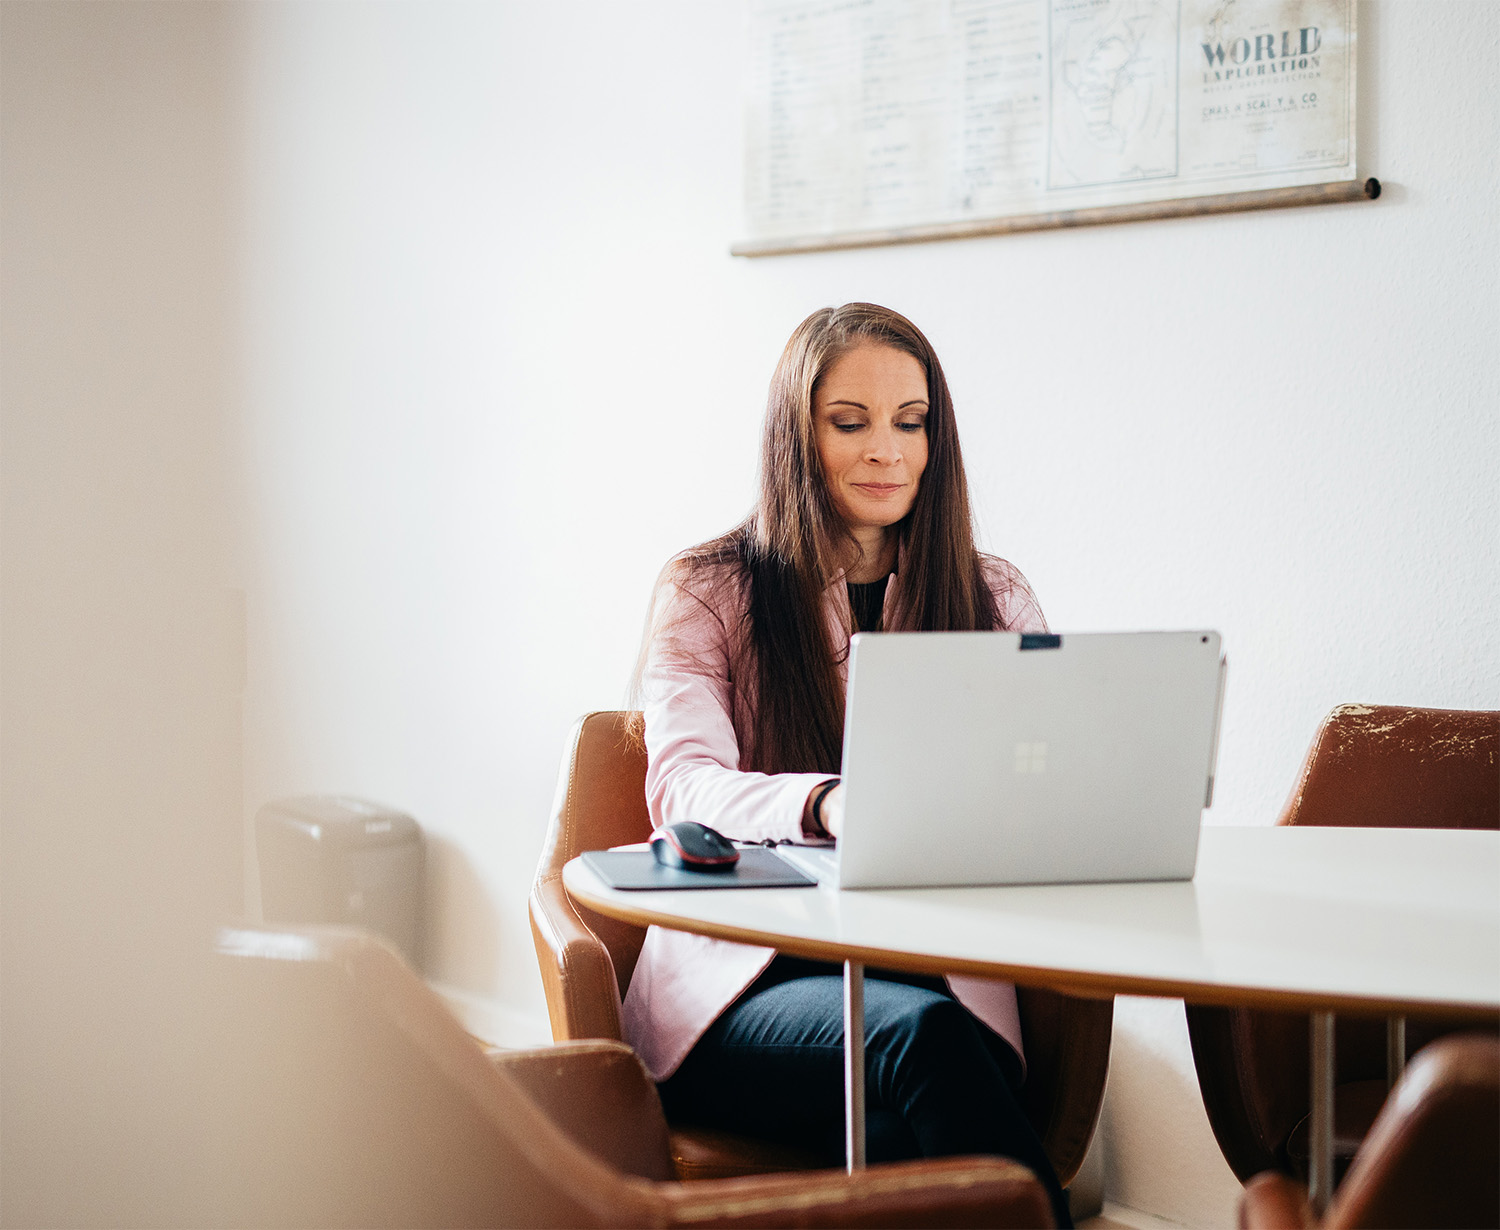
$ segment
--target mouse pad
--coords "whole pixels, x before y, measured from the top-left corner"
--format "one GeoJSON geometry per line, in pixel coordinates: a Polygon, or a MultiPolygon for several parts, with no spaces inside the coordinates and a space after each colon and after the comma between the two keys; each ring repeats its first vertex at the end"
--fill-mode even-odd
{"type": "Polygon", "coordinates": [[[657,863],[654,854],[648,851],[588,851],[581,855],[583,862],[610,888],[626,890],[701,889],[815,886],[817,882],[793,867],[767,847],[740,849],[740,860],[731,870],[711,872],[670,868],[657,863]]]}

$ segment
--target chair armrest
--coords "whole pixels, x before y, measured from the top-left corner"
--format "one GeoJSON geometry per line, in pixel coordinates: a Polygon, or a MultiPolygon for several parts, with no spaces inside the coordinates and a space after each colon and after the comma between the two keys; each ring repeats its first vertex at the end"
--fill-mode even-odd
{"type": "Polygon", "coordinates": [[[529,915],[554,1038],[559,1041],[582,1038],[621,1039],[620,1003],[615,970],[608,950],[581,918],[556,873],[539,877],[529,897],[529,915]]]}
{"type": "Polygon", "coordinates": [[[1112,1035],[1113,997],[1095,1000],[1042,989],[1017,987],[1030,1071],[1021,1091],[1022,1103],[1063,1186],[1070,1184],[1081,1167],[1101,1112],[1112,1035]]]}
{"type": "Polygon", "coordinates": [[[1251,1178],[1242,1193],[1239,1214],[1239,1230],[1315,1230],[1319,1223],[1309,1203],[1305,1185],[1279,1172],[1267,1171],[1251,1178]]]}
{"type": "Polygon", "coordinates": [[[605,1040],[568,1043],[529,1051],[499,1051],[490,1056],[491,1062],[510,1077],[558,1127],[582,1147],[626,1174],[654,1181],[671,1181],[675,1176],[668,1141],[668,1130],[656,1089],[634,1052],[623,1043],[605,1040]]]}
{"type": "Polygon", "coordinates": [[[702,1181],[659,1190],[665,1197],[666,1226],[740,1227],[860,1227],[893,1226],[976,1227],[1050,1227],[1055,1224],[1044,1189],[1029,1169],[1006,1159],[970,1157],[927,1160],[880,1165],[850,1175],[838,1170],[702,1181]]]}

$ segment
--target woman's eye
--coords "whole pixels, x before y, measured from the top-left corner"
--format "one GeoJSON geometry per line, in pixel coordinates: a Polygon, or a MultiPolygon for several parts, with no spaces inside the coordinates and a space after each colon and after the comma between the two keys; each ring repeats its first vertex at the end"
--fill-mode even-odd
{"type": "Polygon", "coordinates": [[[898,429],[907,433],[919,433],[925,430],[925,421],[916,421],[914,422],[906,422],[898,424],[898,429]]]}
{"type": "Polygon", "coordinates": [[[836,423],[832,424],[836,430],[843,433],[851,433],[859,430],[862,424],[856,423],[836,423]]]}

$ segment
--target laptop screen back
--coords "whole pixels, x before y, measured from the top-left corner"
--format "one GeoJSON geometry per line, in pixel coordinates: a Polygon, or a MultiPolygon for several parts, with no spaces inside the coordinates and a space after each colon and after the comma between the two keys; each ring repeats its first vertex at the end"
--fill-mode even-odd
{"type": "Polygon", "coordinates": [[[1222,675],[1218,633],[1196,631],[1117,634],[915,633],[860,635],[853,640],[844,745],[845,823],[839,850],[841,888],[1183,879],[1193,876],[1201,812],[1210,800],[1222,675]]]}

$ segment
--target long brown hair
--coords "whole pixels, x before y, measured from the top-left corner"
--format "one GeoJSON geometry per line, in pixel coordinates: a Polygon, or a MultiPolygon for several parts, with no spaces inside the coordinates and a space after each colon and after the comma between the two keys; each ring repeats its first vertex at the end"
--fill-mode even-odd
{"type": "Polygon", "coordinates": [[[921,331],[901,314],[873,304],[853,303],[812,313],[792,334],[772,376],[762,437],[758,499],[751,515],[731,532],[680,555],[664,579],[690,585],[697,575],[728,569],[743,584],[747,600],[743,627],[728,630],[744,642],[731,653],[753,677],[756,698],[748,747],[741,747],[741,767],[766,772],[839,772],[841,756],[844,699],[835,646],[831,644],[824,614],[824,592],[855,542],[833,504],[818,458],[813,410],[815,392],[823,376],[841,356],[863,345],[889,346],[917,358],[926,372],[928,457],[913,507],[896,527],[903,561],[885,605],[901,630],[991,630],[999,625],[998,611],[975,548],[968,490],[948,385],[937,356],[921,331]]]}

